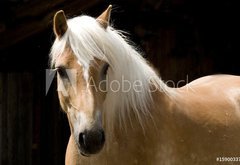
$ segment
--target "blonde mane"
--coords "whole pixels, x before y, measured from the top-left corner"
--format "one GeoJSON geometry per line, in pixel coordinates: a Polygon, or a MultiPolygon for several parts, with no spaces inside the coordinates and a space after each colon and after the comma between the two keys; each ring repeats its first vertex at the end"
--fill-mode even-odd
{"type": "Polygon", "coordinates": [[[70,46],[78,60],[78,61],[83,67],[86,72],[95,58],[102,60],[108,63],[112,71],[108,75],[109,79],[120,82],[124,79],[132,84],[138,82],[139,88],[142,89],[137,91],[132,87],[127,93],[120,90],[116,92],[111,90],[107,91],[107,94],[103,109],[108,117],[105,119],[113,124],[115,119],[118,118],[121,126],[125,126],[127,120],[131,120],[130,114],[133,112],[143,127],[143,120],[145,116],[151,116],[150,108],[153,102],[151,93],[152,87],[157,88],[169,94],[170,90],[162,81],[138,51],[134,47],[130,45],[127,39],[122,32],[116,30],[112,27],[108,25],[107,29],[102,28],[94,18],[87,16],[80,16],[67,20],[68,29],[62,38],[56,39],[52,47],[50,55],[51,59],[51,65],[54,66],[57,58],[63,53],[66,46],[70,46]]]}

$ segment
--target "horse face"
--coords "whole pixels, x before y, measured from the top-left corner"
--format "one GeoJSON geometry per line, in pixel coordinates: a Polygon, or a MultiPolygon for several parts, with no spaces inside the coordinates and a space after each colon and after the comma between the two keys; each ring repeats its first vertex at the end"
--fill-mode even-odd
{"type": "Polygon", "coordinates": [[[67,114],[72,134],[80,151],[83,155],[87,155],[94,154],[98,152],[102,149],[105,139],[104,130],[103,132],[102,123],[101,112],[103,103],[105,98],[105,93],[103,85],[102,80],[106,71],[102,71],[102,69],[106,70],[106,64],[98,59],[95,63],[96,67],[85,68],[78,63],[77,59],[70,49],[66,49],[66,51],[56,60],[55,67],[57,71],[58,92],[60,104],[62,108],[67,114]]]}
{"type": "MultiPolygon", "coordinates": [[[[58,92],[60,103],[62,108],[67,114],[72,134],[80,151],[83,155],[87,155],[94,154],[100,151],[103,146],[105,139],[105,137],[101,122],[101,111],[103,103],[105,99],[106,78],[106,74],[108,66],[105,62],[95,59],[94,63],[94,67],[87,67],[79,64],[77,59],[73,52],[70,48],[66,48],[64,52],[55,60],[55,67],[58,73],[57,77],[58,81],[58,92]]],[[[53,29],[57,40],[62,38],[66,32],[68,28],[67,20],[63,11],[59,11],[54,15],[53,25],[53,29]]],[[[96,20],[102,28],[106,29],[109,24],[110,15],[112,6],[110,5],[96,20]]]]}

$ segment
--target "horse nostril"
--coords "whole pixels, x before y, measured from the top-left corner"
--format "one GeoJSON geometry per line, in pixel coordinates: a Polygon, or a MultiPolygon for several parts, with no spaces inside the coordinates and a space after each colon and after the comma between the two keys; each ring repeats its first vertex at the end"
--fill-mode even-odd
{"type": "Polygon", "coordinates": [[[105,136],[104,131],[101,131],[100,135],[101,133],[101,143],[103,144],[105,141],[105,136]]]}
{"type": "Polygon", "coordinates": [[[80,145],[87,147],[86,146],[86,137],[85,133],[80,133],[79,136],[79,141],[80,145]]]}

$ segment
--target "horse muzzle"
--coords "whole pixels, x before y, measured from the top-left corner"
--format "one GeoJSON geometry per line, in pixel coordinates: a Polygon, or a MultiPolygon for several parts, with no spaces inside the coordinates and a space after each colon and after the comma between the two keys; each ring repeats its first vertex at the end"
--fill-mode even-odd
{"type": "Polygon", "coordinates": [[[86,130],[80,133],[78,138],[79,146],[80,151],[83,156],[90,156],[91,154],[95,154],[99,152],[103,147],[105,140],[105,135],[103,129],[94,129],[92,130],[86,130]]]}

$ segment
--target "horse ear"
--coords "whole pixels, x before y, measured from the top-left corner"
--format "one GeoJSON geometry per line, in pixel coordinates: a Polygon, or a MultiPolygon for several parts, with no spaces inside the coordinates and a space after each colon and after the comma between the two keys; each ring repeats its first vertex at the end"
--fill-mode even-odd
{"type": "Polygon", "coordinates": [[[56,36],[56,37],[60,37],[58,38],[62,37],[67,30],[68,26],[67,24],[66,17],[63,10],[61,10],[57,12],[56,13],[54,16],[54,20],[52,21],[54,21],[53,25],[53,29],[56,36]]]}
{"type": "Polygon", "coordinates": [[[106,29],[107,28],[109,24],[110,18],[112,7],[112,5],[109,5],[107,9],[96,19],[100,24],[102,27],[106,29]]]}

